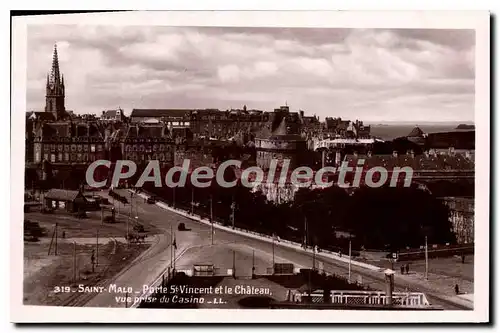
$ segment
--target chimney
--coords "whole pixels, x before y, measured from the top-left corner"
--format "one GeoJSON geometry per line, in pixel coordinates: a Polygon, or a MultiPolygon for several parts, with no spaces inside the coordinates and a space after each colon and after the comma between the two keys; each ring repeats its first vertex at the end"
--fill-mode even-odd
{"type": "Polygon", "coordinates": [[[394,150],[393,153],[393,157],[397,158],[398,157],[398,153],[397,150],[394,150]]]}
{"type": "Polygon", "coordinates": [[[301,110],[299,112],[301,118],[305,117],[304,116],[304,112],[305,111],[301,110]]]}

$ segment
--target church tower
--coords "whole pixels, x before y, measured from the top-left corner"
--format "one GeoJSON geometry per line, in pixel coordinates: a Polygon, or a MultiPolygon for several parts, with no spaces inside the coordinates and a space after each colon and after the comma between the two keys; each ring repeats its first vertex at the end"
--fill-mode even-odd
{"type": "Polygon", "coordinates": [[[50,72],[47,76],[46,91],[46,101],[45,112],[51,112],[56,120],[60,119],[65,117],[66,113],[65,108],[65,96],[64,77],[60,74],[58,58],[57,49],[57,45],[54,45],[54,50],[53,54],[52,67],[50,72]]]}

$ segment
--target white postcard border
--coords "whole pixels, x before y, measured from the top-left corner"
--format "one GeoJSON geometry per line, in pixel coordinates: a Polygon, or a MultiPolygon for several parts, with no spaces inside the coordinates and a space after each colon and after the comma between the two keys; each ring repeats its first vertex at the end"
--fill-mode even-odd
{"type": "Polygon", "coordinates": [[[138,322],[159,322],[164,323],[187,322],[255,322],[257,317],[259,322],[331,322],[346,323],[377,322],[483,322],[489,319],[489,256],[490,116],[490,58],[489,13],[484,11],[465,12],[439,11],[406,12],[364,11],[314,11],[310,12],[288,11],[222,11],[197,11],[177,12],[137,12],[80,14],[28,17],[13,17],[12,22],[12,91],[11,184],[11,219],[10,224],[11,250],[11,322],[138,322]],[[23,209],[23,186],[15,186],[24,182],[24,116],[26,109],[26,62],[27,46],[26,36],[28,24],[142,25],[201,26],[223,26],[312,27],[393,28],[476,29],[476,68],[475,121],[476,127],[475,212],[475,260],[474,311],[403,311],[399,312],[387,311],[309,310],[222,310],[217,309],[203,310],[150,309],[100,308],[76,308],[41,306],[26,306],[22,305],[23,248],[22,233],[23,209]]]}

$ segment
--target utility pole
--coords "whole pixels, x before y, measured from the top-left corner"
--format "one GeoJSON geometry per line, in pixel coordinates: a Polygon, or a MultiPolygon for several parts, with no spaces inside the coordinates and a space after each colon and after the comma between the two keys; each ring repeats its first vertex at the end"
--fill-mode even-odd
{"type": "Polygon", "coordinates": [[[234,279],[236,275],[235,272],[235,252],[233,249],[232,253],[233,251],[232,255],[233,253],[233,262],[232,273],[234,279]]]}
{"type": "Polygon", "coordinates": [[[192,187],[191,205],[191,214],[194,215],[194,187],[192,187]]]}
{"type": "Polygon", "coordinates": [[[56,223],[55,226],[55,255],[57,255],[57,251],[58,247],[57,249],[58,237],[58,223],[56,223]]]}
{"type": "Polygon", "coordinates": [[[235,229],[235,212],[236,204],[234,200],[234,195],[233,197],[231,206],[232,212],[232,216],[231,214],[232,222],[232,228],[235,229]]]}
{"type": "Polygon", "coordinates": [[[174,234],[174,239],[173,254],[173,267],[175,272],[176,266],[176,258],[175,253],[176,249],[177,245],[176,247],[176,241],[175,236],[174,234]]]}
{"type": "Polygon", "coordinates": [[[304,246],[306,250],[307,248],[308,238],[307,231],[308,233],[307,226],[307,218],[308,217],[304,216],[304,246]]]}
{"type": "Polygon", "coordinates": [[[255,250],[253,250],[252,257],[252,278],[255,278],[255,250]]]}
{"type": "Polygon", "coordinates": [[[103,225],[104,221],[104,208],[101,204],[101,222],[103,225]]]}
{"type": "Polygon", "coordinates": [[[126,235],[127,241],[127,245],[128,247],[130,242],[129,239],[129,221],[131,218],[130,216],[130,218],[126,220],[126,235]]]}
{"type": "Polygon", "coordinates": [[[273,233],[272,242],[272,273],[274,276],[275,272],[275,236],[273,233]]]}
{"type": "Polygon", "coordinates": [[[98,265],[99,249],[99,230],[97,230],[96,235],[96,268],[98,265]]]}
{"type": "Polygon", "coordinates": [[[212,203],[213,205],[212,194],[210,197],[210,212],[211,230],[211,245],[215,244],[214,243],[214,237],[213,220],[213,212],[212,203]]]}
{"type": "Polygon", "coordinates": [[[351,250],[351,240],[349,240],[349,273],[348,281],[350,284],[351,280],[351,253],[352,255],[351,250]]]}
{"type": "Polygon", "coordinates": [[[56,231],[56,228],[54,227],[53,235],[52,235],[50,244],[49,246],[48,255],[50,255],[51,250],[55,235],[56,231]]]}
{"type": "Polygon", "coordinates": [[[427,236],[425,236],[425,278],[427,281],[428,277],[428,249],[427,236]]]}
{"type": "Polygon", "coordinates": [[[170,265],[173,270],[174,265],[173,267],[173,264],[174,259],[173,246],[173,235],[172,224],[170,225],[171,241],[171,261],[170,265]]]}
{"type": "Polygon", "coordinates": [[[312,249],[313,249],[312,264],[312,269],[314,272],[316,268],[315,266],[316,262],[315,264],[316,258],[315,259],[316,251],[316,246],[317,245],[313,244],[312,249]]]}
{"type": "Polygon", "coordinates": [[[173,189],[173,204],[172,205],[174,209],[175,207],[175,187],[171,188],[173,189]]]}
{"type": "Polygon", "coordinates": [[[77,284],[76,283],[77,269],[76,250],[76,243],[77,242],[73,241],[73,283],[77,284]]]}
{"type": "Polygon", "coordinates": [[[133,212],[133,194],[131,191],[130,196],[130,201],[131,199],[130,206],[130,218],[132,218],[133,212]]]}

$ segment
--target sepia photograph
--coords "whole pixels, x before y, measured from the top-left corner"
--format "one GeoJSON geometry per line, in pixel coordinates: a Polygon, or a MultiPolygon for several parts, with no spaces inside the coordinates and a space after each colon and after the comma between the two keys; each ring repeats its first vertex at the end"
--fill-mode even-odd
{"type": "Polygon", "coordinates": [[[15,17],[12,21],[12,162],[13,168],[11,252],[13,318],[17,321],[94,322],[256,322],[475,322],[488,320],[489,278],[489,13],[438,12],[290,12],[281,14],[253,12],[130,12],[122,13],[65,14],[15,17]],[[257,320],[250,310],[262,309],[257,320]]]}

